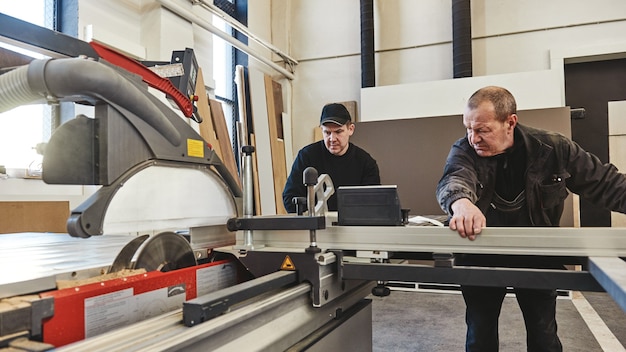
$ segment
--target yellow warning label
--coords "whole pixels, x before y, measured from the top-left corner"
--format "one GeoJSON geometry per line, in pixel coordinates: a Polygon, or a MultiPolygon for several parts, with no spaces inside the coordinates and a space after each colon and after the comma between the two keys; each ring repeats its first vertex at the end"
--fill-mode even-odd
{"type": "Polygon", "coordinates": [[[203,158],[204,156],[204,143],[202,140],[188,139],[187,140],[187,155],[192,157],[196,157],[203,158]]]}
{"type": "Polygon", "coordinates": [[[281,266],[281,270],[294,270],[296,269],[294,264],[290,257],[287,255],[284,260],[281,266]]]}

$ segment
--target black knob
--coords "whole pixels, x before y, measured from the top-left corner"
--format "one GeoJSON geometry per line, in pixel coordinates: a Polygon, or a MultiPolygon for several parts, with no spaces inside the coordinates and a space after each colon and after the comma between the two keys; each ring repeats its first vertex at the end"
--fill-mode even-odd
{"type": "Polygon", "coordinates": [[[249,155],[253,153],[255,149],[254,146],[249,145],[245,145],[243,146],[242,147],[242,152],[247,155],[249,155]]]}
{"type": "Polygon", "coordinates": [[[316,185],[317,183],[318,176],[318,172],[315,168],[311,167],[307,167],[303,172],[303,181],[304,185],[316,185]]]}

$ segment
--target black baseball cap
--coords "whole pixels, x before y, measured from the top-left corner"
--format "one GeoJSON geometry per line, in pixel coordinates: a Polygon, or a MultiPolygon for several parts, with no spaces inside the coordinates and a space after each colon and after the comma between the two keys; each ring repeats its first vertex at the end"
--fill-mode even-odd
{"type": "Polygon", "coordinates": [[[351,119],[349,112],[343,104],[336,103],[332,103],[324,106],[322,110],[320,121],[320,125],[327,123],[333,123],[339,125],[344,125],[350,121],[351,119]]]}

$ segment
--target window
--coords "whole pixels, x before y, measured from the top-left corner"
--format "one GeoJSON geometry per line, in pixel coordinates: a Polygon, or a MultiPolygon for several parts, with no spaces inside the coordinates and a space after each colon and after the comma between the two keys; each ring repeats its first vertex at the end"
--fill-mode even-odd
{"type": "MultiPolygon", "coordinates": [[[[221,101],[229,130],[233,132],[233,122],[236,121],[236,106],[234,106],[235,100],[233,85],[234,85],[233,77],[234,67],[232,59],[233,53],[230,45],[217,36],[213,35],[213,74],[215,82],[215,94],[217,99],[221,101]]],[[[214,16],[213,24],[226,32],[231,29],[226,22],[220,18],[214,16]]]]}
{"type": "MultiPolygon", "coordinates": [[[[237,87],[234,82],[236,65],[240,65],[247,66],[247,54],[239,51],[215,35],[213,37],[213,73],[216,86],[215,91],[216,98],[222,102],[227,125],[230,131],[231,141],[236,141],[237,137],[236,123],[240,120],[238,112],[237,91],[237,87]]],[[[247,0],[214,0],[214,5],[233,18],[237,19],[241,24],[247,24],[247,0]]],[[[225,21],[214,15],[213,25],[227,33],[230,32],[233,37],[238,39],[247,44],[247,38],[230,27],[225,21]]],[[[235,147],[234,152],[236,161],[239,162],[239,151],[235,147]]],[[[238,143],[232,143],[234,147],[238,143]]]]}
{"type": "MultiPolygon", "coordinates": [[[[0,114],[0,164],[8,168],[18,168],[40,170],[41,155],[38,155],[35,148],[39,143],[46,142],[49,138],[52,130],[51,117],[51,107],[44,105],[37,104],[18,107],[0,114]]],[[[0,2],[0,12],[7,15],[35,24],[50,28],[52,23],[52,0],[24,0],[22,1],[6,1],[0,2]]],[[[6,49],[35,58],[43,58],[42,55],[0,42],[0,46],[6,49]]]]}

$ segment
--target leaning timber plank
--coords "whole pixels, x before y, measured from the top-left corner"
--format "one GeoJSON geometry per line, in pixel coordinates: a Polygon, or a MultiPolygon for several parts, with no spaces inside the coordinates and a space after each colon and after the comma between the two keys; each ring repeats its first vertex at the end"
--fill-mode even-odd
{"type": "Polygon", "coordinates": [[[203,121],[199,125],[199,131],[204,140],[209,143],[220,159],[223,160],[223,159],[219,144],[212,121],[211,112],[209,105],[209,101],[204,82],[201,68],[198,68],[198,70],[195,93],[199,100],[196,103],[199,114],[203,121]]]}
{"type": "Polygon", "coordinates": [[[226,167],[237,181],[241,188],[241,184],[239,175],[237,168],[233,150],[221,103],[218,101],[213,99],[209,99],[209,104],[210,106],[212,119],[222,154],[222,161],[226,167]]]}
{"type": "Polygon", "coordinates": [[[277,214],[287,214],[282,202],[282,191],[287,180],[285,161],[285,156],[283,140],[282,119],[283,106],[282,101],[282,86],[277,82],[273,81],[270,76],[265,75],[265,92],[267,99],[267,110],[269,131],[271,154],[274,185],[274,190],[276,205],[276,210],[277,214]]]}
{"type": "Polygon", "coordinates": [[[261,210],[262,208],[262,215],[275,215],[276,203],[275,199],[270,140],[267,110],[267,101],[264,84],[264,73],[256,69],[250,68],[249,73],[249,77],[253,126],[256,141],[255,152],[257,161],[261,210]]]}

